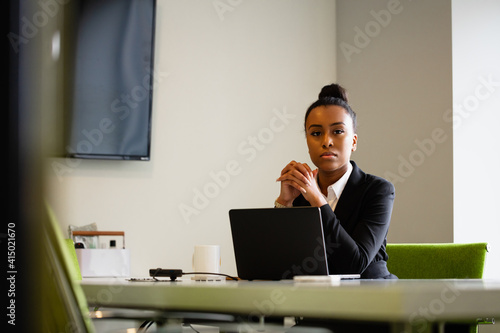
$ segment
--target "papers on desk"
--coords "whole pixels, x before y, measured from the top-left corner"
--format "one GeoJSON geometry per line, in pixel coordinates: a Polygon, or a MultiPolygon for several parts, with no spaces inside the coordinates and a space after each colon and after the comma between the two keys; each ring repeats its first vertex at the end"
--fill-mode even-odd
{"type": "Polygon", "coordinates": [[[335,282],[343,280],[352,279],[357,279],[361,278],[359,274],[340,274],[338,275],[312,275],[314,276],[306,275],[302,275],[294,276],[293,281],[296,282],[300,282],[321,283],[328,283],[335,282]]]}

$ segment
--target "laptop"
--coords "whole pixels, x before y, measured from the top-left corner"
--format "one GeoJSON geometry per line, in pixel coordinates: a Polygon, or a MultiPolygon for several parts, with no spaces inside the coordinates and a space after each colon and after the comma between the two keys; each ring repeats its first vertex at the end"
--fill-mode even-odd
{"type": "Polygon", "coordinates": [[[320,209],[316,207],[295,207],[291,208],[262,208],[230,209],[229,216],[238,277],[244,280],[275,280],[292,279],[296,276],[328,275],[328,270],[320,209]]]}

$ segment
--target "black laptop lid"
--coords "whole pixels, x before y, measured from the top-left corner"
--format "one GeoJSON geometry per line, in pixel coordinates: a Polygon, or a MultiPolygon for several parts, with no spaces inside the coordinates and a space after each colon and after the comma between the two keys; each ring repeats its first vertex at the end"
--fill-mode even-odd
{"type": "Polygon", "coordinates": [[[292,208],[266,208],[232,209],[229,213],[236,265],[239,278],[246,280],[272,280],[291,279],[297,275],[328,275],[326,256],[320,210],[316,207],[296,207],[292,208]]]}

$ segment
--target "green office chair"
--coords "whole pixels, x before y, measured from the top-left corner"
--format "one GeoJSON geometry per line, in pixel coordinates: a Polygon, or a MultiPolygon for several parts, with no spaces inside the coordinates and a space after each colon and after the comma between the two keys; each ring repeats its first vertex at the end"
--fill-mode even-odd
{"type": "Polygon", "coordinates": [[[76,254],[73,247],[74,257],[70,249],[70,245],[69,241],[65,240],[53,213],[49,207],[46,214],[43,218],[42,250],[40,254],[42,258],[40,268],[42,270],[41,279],[41,289],[44,306],[42,308],[42,323],[44,332],[64,332],[68,331],[79,332],[95,332],[94,326],[89,315],[87,302],[84,293],[77,281],[81,278],[79,268],[77,271],[75,264],[76,254]]]}
{"type": "MultiPolygon", "coordinates": [[[[123,320],[134,321],[134,324],[143,323],[134,328],[139,332],[149,331],[155,323],[158,331],[171,331],[169,321],[174,322],[173,326],[177,329],[180,318],[185,322],[195,323],[202,322],[235,322],[235,317],[231,315],[206,313],[169,312],[139,309],[119,309],[107,308],[89,312],[89,307],[83,290],[79,283],[82,278],[74,246],[73,240],[64,238],[54,214],[48,206],[47,213],[43,220],[42,250],[40,263],[41,277],[40,286],[43,302],[41,313],[43,332],[67,332],[94,333],[99,325],[94,320],[101,322],[105,320],[123,320]]],[[[112,332],[124,332],[129,330],[121,329],[112,332]]]]}
{"type": "Polygon", "coordinates": [[[453,244],[454,243],[406,244],[396,244],[387,244],[386,248],[389,259],[387,264],[390,272],[402,279],[475,279],[482,278],[487,250],[487,243],[453,244]]]}
{"type": "MultiPolygon", "coordinates": [[[[389,271],[397,276],[401,279],[478,279],[482,278],[486,255],[488,248],[487,243],[473,243],[465,244],[443,243],[400,244],[390,243],[386,245],[386,250],[389,257],[387,264],[389,271]]],[[[470,325],[466,331],[477,333],[478,329],[477,325],[470,325]]],[[[478,322],[478,324],[491,324],[495,321],[493,320],[478,322]]]]}
{"type": "MultiPolygon", "coordinates": [[[[96,327],[91,319],[97,319],[94,311],[90,312],[86,298],[79,282],[82,278],[77,258],[73,240],[64,238],[54,214],[48,206],[46,215],[43,221],[42,257],[40,267],[42,271],[41,278],[41,285],[43,304],[41,312],[43,332],[76,332],[89,333],[96,332],[96,327]]],[[[121,311],[100,311],[99,320],[104,319],[142,321],[149,326],[153,323],[163,323],[165,314],[162,312],[129,309],[121,311]]],[[[138,331],[145,331],[148,327],[140,326],[138,331]]]]}

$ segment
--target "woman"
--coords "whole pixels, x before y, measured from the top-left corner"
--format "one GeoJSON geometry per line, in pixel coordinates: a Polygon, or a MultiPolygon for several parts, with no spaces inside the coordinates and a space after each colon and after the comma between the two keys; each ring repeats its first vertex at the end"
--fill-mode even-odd
{"type": "Polygon", "coordinates": [[[320,207],[322,217],[327,253],[328,265],[330,274],[360,274],[363,279],[393,279],[398,278],[387,270],[386,238],[390,222],[395,192],[394,186],[386,180],[363,172],[350,158],[357,146],[356,121],[356,114],[346,102],[347,96],[342,86],[334,84],[323,88],[318,100],[309,107],[305,116],[305,132],[310,157],[317,169],[313,170],[305,163],[291,161],[282,171],[277,181],[281,182],[280,194],[275,203],[275,207],[310,206],[320,207]]]}

